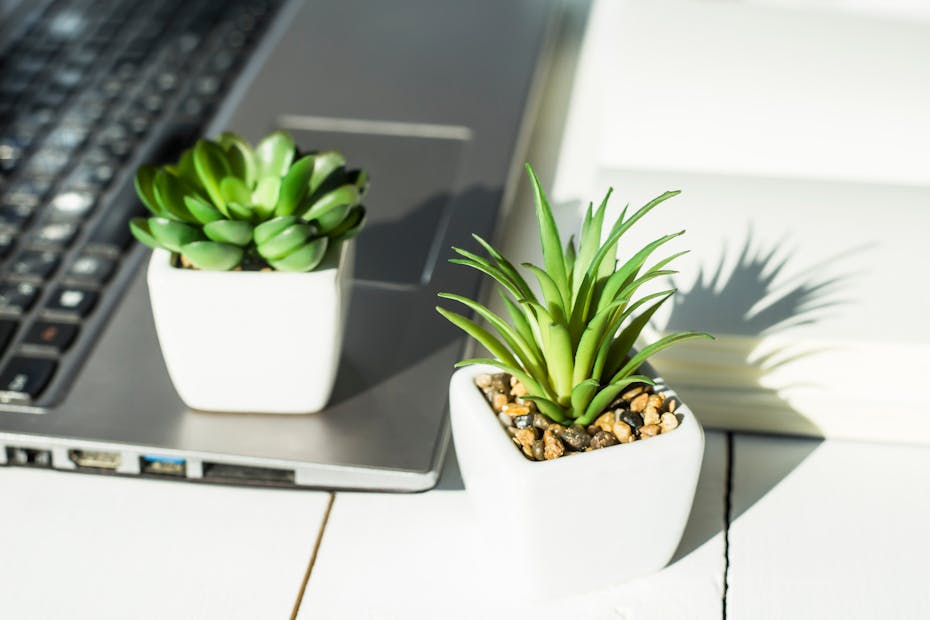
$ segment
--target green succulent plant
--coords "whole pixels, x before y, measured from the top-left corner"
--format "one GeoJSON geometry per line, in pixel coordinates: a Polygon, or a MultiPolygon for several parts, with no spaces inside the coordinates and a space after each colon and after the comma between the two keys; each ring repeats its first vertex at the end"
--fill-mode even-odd
{"type": "Polygon", "coordinates": [[[364,224],[365,209],[360,203],[367,189],[368,178],[364,170],[346,170],[346,159],[336,151],[298,153],[291,135],[277,130],[253,146],[233,133],[222,133],[216,141],[202,139],[183,152],[176,163],[159,166],[143,165],[136,171],[135,186],[137,194],[153,216],[134,218],[130,223],[131,232],[141,242],[153,248],[161,248],[180,255],[199,269],[216,270],[272,268],[281,271],[311,271],[320,264],[329,249],[357,234],[364,224]]]}
{"type": "Polygon", "coordinates": [[[540,300],[511,262],[485,240],[473,235],[490,257],[486,258],[460,248],[452,248],[459,256],[450,262],[477,269],[495,280],[509,317],[509,322],[470,298],[442,292],[438,296],[459,302],[486,321],[493,333],[476,321],[439,306],[437,311],[486,348],[495,358],[474,358],[457,362],[456,367],[487,363],[515,376],[529,392],[525,398],[534,402],[542,413],[561,424],[590,424],[632,383],[655,384],[651,377],[635,374],[650,356],[676,343],[693,338],[711,338],[708,334],[689,332],[671,333],[635,352],[633,345],[656,310],[675,293],[674,289],[646,295],[634,300],[637,290],[648,281],[677,273],[666,268],[670,262],[687,252],[677,253],[644,268],[652,252],[685,231],[660,237],[639,250],[623,264],[616,259],[618,243],[625,232],[652,209],[680,192],[665,192],[628,216],[626,207],[601,243],[606,207],[611,189],[596,210],[589,204],[576,248],[572,238],[564,248],[550,207],[532,167],[527,165],[535,196],[535,208],[545,268],[527,263],[523,264],[537,279],[542,295],[540,300]]]}

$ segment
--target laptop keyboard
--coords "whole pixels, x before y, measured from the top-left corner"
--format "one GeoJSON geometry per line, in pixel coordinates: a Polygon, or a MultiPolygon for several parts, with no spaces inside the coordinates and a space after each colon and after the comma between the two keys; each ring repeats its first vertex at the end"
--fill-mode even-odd
{"type": "Polygon", "coordinates": [[[132,172],[139,159],[165,160],[198,136],[277,7],[275,2],[264,0],[139,2],[135,0],[94,2],[68,0],[33,11],[0,58],[0,402],[48,407],[60,399],[105,320],[105,311],[119,296],[121,263],[134,242],[128,230],[128,220],[145,210],[132,191],[132,172]]]}

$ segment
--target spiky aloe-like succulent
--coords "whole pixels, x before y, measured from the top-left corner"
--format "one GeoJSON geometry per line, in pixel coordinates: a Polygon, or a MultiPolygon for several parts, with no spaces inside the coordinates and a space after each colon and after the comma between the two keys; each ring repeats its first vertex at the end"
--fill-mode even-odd
{"type": "Polygon", "coordinates": [[[707,334],[688,332],[670,334],[634,353],[632,347],[654,312],[676,291],[668,290],[633,299],[638,289],[651,280],[676,273],[664,268],[684,251],[643,268],[652,252],[685,231],[663,236],[640,249],[623,264],[616,260],[618,242],[626,231],[653,208],[681,192],[665,192],[626,218],[626,207],[602,243],[601,237],[609,191],[596,211],[590,204],[584,217],[577,249],[571,238],[564,249],[550,207],[532,167],[526,165],[535,192],[535,205],[545,269],[526,263],[522,264],[536,277],[543,296],[541,301],[510,261],[481,237],[473,236],[486,251],[489,259],[460,248],[452,248],[460,257],[450,261],[476,269],[495,279],[509,317],[509,322],[470,298],[441,292],[439,296],[460,302],[486,321],[496,334],[462,315],[437,306],[437,311],[489,350],[495,359],[477,358],[464,360],[455,365],[490,364],[517,377],[528,390],[527,399],[535,402],[540,411],[558,423],[589,425],[632,383],[654,384],[653,378],[633,373],[653,354],[682,340],[711,337],[707,334]]]}
{"type": "Polygon", "coordinates": [[[282,271],[311,271],[320,264],[328,248],[357,234],[364,222],[365,210],[360,203],[369,183],[366,172],[346,169],[345,158],[336,151],[316,152],[300,156],[290,135],[276,130],[254,146],[233,133],[222,133],[216,141],[203,139],[182,153],[177,163],[160,166],[144,165],[138,169],[135,179],[136,193],[154,216],[134,218],[129,225],[137,240],[153,248],[162,248],[181,255],[195,267],[208,270],[257,269],[268,267],[282,271]]]}

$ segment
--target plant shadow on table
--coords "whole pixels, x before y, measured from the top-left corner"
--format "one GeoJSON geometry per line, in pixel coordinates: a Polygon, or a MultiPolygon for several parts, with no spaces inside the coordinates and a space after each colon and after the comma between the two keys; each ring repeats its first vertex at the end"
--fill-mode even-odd
{"type": "MultiPolygon", "coordinates": [[[[821,323],[845,303],[839,293],[850,274],[835,275],[843,257],[864,250],[857,247],[816,265],[797,265],[785,257],[784,242],[763,247],[755,243],[750,229],[731,273],[724,273],[727,257],[724,252],[712,274],[701,270],[691,291],[677,293],[665,331],[700,330],[717,335],[717,341],[702,346],[713,363],[694,368],[693,364],[655,361],[667,381],[696,412],[719,409],[732,400],[727,416],[738,416],[747,401],[770,419],[752,426],[778,433],[808,436],[804,439],[786,439],[786,450],[792,457],[759,469],[764,472],[748,500],[733,507],[728,517],[730,523],[778,484],[820,445],[822,433],[816,424],[799,412],[774,389],[766,385],[765,380],[771,372],[824,351],[820,349],[786,346],[757,353],[760,338],[797,327],[821,323]],[[714,385],[713,397],[708,396],[707,383],[714,385]],[[794,275],[788,276],[788,263],[794,275]]],[[[720,532],[725,525],[714,516],[699,513],[721,497],[719,470],[733,467],[732,442],[708,442],[705,447],[705,457],[691,516],[673,562],[687,555],[720,532]],[[711,454],[710,450],[722,449],[725,454],[711,454]]],[[[816,377],[804,384],[814,384],[816,377]]],[[[723,489],[727,496],[733,489],[723,489]]]]}

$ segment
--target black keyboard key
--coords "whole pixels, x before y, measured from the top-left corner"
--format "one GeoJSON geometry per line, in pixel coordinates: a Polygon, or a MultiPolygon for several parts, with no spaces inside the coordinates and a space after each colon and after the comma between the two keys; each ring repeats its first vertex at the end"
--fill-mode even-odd
{"type": "Polygon", "coordinates": [[[34,324],[25,337],[23,342],[26,344],[50,348],[59,353],[65,352],[73,343],[77,336],[79,330],[77,325],[66,323],[46,321],[41,321],[34,324]]]}
{"type": "Polygon", "coordinates": [[[53,360],[20,356],[10,359],[0,376],[0,390],[9,393],[1,395],[6,399],[13,398],[24,398],[33,399],[37,397],[48,384],[56,370],[56,364],[53,360]]]}
{"type": "Polygon", "coordinates": [[[0,320],[0,355],[2,355],[6,350],[18,326],[18,322],[8,319],[0,320]]]}
{"type": "Polygon", "coordinates": [[[49,278],[57,269],[60,263],[61,255],[57,252],[46,250],[25,250],[15,257],[8,268],[11,273],[17,276],[45,280],[49,278]]]}
{"type": "Polygon", "coordinates": [[[19,229],[25,226],[32,216],[34,209],[26,204],[9,204],[5,199],[0,207],[0,226],[9,229],[19,229]]]}
{"type": "Polygon", "coordinates": [[[61,313],[65,314],[74,315],[82,318],[87,316],[93,309],[97,302],[98,298],[98,293],[94,291],[78,287],[68,286],[62,286],[57,289],[49,300],[45,308],[49,312],[61,313]]]}
{"type": "Polygon", "coordinates": [[[40,286],[26,282],[8,282],[0,283],[0,311],[19,313],[26,312],[33,306],[40,291],[40,286]]]}
{"type": "Polygon", "coordinates": [[[104,285],[112,275],[116,266],[116,262],[111,259],[91,254],[83,254],[73,263],[67,273],[67,277],[73,280],[98,286],[104,285]]]}
{"type": "Polygon", "coordinates": [[[61,248],[68,247],[74,240],[78,233],[80,228],[78,224],[73,222],[49,222],[40,226],[35,232],[34,241],[41,244],[61,248]]]}
{"type": "Polygon", "coordinates": [[[59,221],[81,219],[85,217],[92,211],[96,199],[94,194],[91,191],[75,189],[70,191],[64,191],[57,194],[51,201],[52,217],[59,221]]]}

